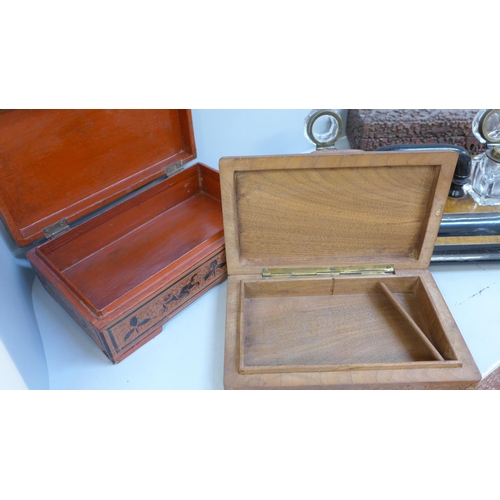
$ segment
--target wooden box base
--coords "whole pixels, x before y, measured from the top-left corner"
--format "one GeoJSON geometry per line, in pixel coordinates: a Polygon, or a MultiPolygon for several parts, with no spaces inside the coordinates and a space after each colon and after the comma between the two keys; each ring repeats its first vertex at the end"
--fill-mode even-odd
{"type": "Polygon", "coordinates": [[[227,389],[404,389],[454,388],[459,389],[472,387],[481,379],[480,374],[432,277],[428,270],[412,270],[386,276],[322,278],[312,279],[264,280],[250,276],[230,277],[228,284],[228,312],[224,384],[227,389]]]}
{"type": "Polygon", "coordinates": [[[218,172],[201,164],[197,164],[163,181],[51,241],[31,250],[27,255],[42,283],[52,295],[84,329],[114,363],[121,361],[161,331],[161,325],[203,293],[226,277],[226,268],[218,172]]]}

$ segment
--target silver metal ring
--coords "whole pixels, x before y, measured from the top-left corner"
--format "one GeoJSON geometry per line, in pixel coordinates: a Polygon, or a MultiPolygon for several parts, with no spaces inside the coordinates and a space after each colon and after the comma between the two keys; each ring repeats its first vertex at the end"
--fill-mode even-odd
{"type": "Polygon", "coordinates": [[[342,120],[340,116],[335,112],[331,110],[318,110],[312,113],[307,117],[306,130],[307,137],[319,148],[325,148],[332,147],[341,134],[342,132],[342,120]],[[337,129],[336,133],[332,133],[330,138],[329,136],[327,140],[323,141],[318,140],[316,136],[314,136],[313,129],[314,124],[318,118],[322,117],[324,116],[329,116],[333,121],[333,123],[337,122],[337,129]]]}
{"type": "Polygon", "coordinates": [[[490,118],[494,115],[500,113],[500,109],[488,109],[481,118],[478,129],[481,134],[488,144],[499,144],[500,140],[498,137],[496,138],[489,135],[486,126],[490,118]]]}

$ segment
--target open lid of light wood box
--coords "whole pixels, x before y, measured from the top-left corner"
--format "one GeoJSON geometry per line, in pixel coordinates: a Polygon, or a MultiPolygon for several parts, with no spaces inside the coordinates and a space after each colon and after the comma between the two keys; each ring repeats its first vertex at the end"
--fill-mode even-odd
{"type": "Polygon", "coordinates": [[[273,267],[330,266],[393,265],[395,269],[428,268],[457,160],[457,154],[453,152],[368,152],[340,151],[320,154],[256,157],[229,157],[220,159],[220,170],[225,236],[228,270],[229,275],[260,274],[264,268],[273,267]]]}
{"type": "Polygon", "coordinates": [[[0,213],[17,244],[22,247],[44,236],[44,230],[63,220],[69,223],[91,212],[163,175],[165,168],[176,163],[184,163],[196,158],[196,152],[190,110],[2,110],[0,114],[0,213]]]}

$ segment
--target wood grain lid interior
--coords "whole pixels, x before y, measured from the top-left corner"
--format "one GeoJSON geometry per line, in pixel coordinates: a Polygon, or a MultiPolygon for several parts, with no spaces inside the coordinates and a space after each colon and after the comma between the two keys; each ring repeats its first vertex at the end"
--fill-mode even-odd
{"type": "Polygon", "coordinates": [[[0,212],[16,242],[23,246],[43,236],[43,229],[65,218],[69,222],[86,214],[162,175],[166,166],[179,161],[186,162],[196,157],[191,115],[190,110],[5,110],[0,113],[0,212]]]}
{"type": "Polygon", "coordinates": [[[220,164],[226,248],[229,274],[261,273],[264,267],[288,267],[382,264],[392,264],[397,268],[428,268],[457,158],[456,152],[397,152],[385,153],[343,152],[330,154],[234,158],[222,158],[220,164]]]}

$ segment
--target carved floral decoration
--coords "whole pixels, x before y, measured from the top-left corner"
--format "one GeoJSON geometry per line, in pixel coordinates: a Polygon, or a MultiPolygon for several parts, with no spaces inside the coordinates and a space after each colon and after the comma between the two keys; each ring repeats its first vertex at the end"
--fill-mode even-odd
{"type": "Polygon", "coordinates": [[[112,328],[108,329],[108,333],[113,340],[118,352],[124,347],[137,339],[148,329],[161,323],[176,312],[186,302],[199,292],[208,287],[222,275],[226,273],[225,251],[222,251],[199,267],[194,273],[190,273],[158,295],[112,328]]]}

